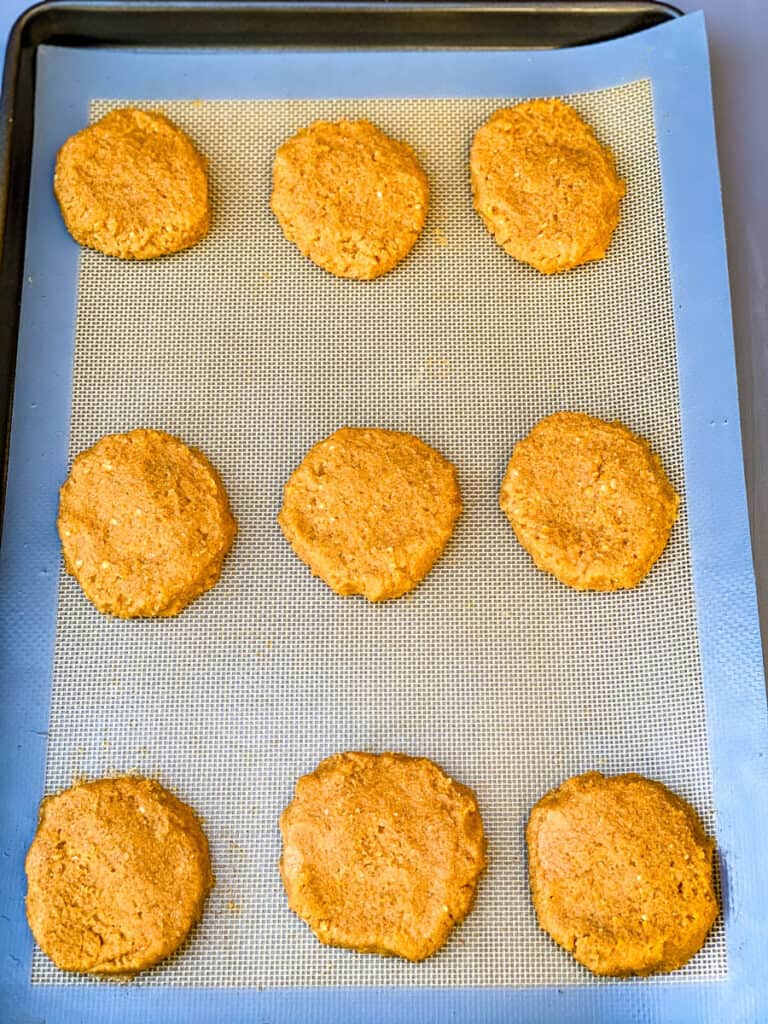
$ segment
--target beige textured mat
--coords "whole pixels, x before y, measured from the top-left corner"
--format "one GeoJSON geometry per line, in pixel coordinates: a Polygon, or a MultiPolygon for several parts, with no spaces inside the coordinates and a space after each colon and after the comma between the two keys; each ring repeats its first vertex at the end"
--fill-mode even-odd
{"type": "MultiPolygon", "coordinates": [[[[68,577],[61,579],[47,775],[48,790],[68,785],[76,775],[133,770],[156,775],[205,816],[218,882],[201,925],[181,954],[133,984],[213,986],[338,985],[558,985],[594,982],[537,928],[527,890],[523,831],[529,807],[545,790],[583,769],[636,770],[665,782],[695,805],[711,830],[714,824],[685,501],[668,549],[646,582],[632,593],[576,594],[534,569],[496,506],[498,487],[512,446],[541,416],[564,407],[621,419],[652,442],[679,492],[684,492],[673,316],[650,85],[640,82],[572,99],[614,151],[629,188],[622,219],[607,260],[551,279],[514,262],[494,243],[471,208],[467,161],[472,132],[500,102],[495,100],[178,102],[157,105],[191,134],[211,162],[216,218],[209,238],[186,254],[147,264],[122,263],[87,251],[81,259],[71,440],[73,454],[106,433],[143,425],[168,429],[204,450],[223,474],[241,530],[219,585],[176,620],[121,622],[99,616],[68,577]],[[474,911],[440,954],[420,965],[324,948],[288,910],[276,868],[280,850],[277,820],[297,778],[334,750],[398,750],[431,757],[477,792],[490,841],[490,865],[474,911]],[[275,524],[283,483],[310,444],[345,423],[411,430],[458,466],[466,510],[444,557],[411,597],[377,607],[335,596],[294,557],[275,524]],[[372,284],[334,279],[306,260],[283,237],[268,207],[272,154],[286,135],[315,118],[367,117],[416,147],[432,184],[432,208],[424,234],[402,267],[372,284]]],[[[670,980],[715,979],[726,973],[725,943],[719,924],[703,951],[670,980]]],[[[38,951],[33,964],[34,982],[93,983],[59,973],[38,951]]],[[[98,101],[94,119],[114,104],[98,101]]]]}

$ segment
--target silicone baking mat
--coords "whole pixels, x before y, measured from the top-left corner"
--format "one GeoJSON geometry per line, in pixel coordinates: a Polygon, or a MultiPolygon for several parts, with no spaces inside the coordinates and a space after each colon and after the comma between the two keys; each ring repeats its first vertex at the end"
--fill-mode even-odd
{"type": "MultiPolygon", "coordinates": [[[[727,728],[717,689],[751,694],[760,675],[749,564],[733,517],[744,519],[730,349],[692,319],[679,231],[694,241],[679,196],[696,210],[696,189],[681,192],[670,134],[683,133],[675,93],[636,39],[592,49],[604,58],[600,75],[587,54],[399,54],[397,86],[387,78],[393,54],[231,56],[214,88],[187,55],[168,56],[164,72],[135,76],[139,55],[94,55],[79,82],[78,126],[121,101],[161,108],[187,129],[210,160],[216,208],[212,235],[187,254],[150,264],[122,264],[86,251],[81,257],[62,231],[50,191],[50,159],[76,118],[43,92],[29,237],[44,229],[64,253],[55,276],[30,258],[24,329],[39,334],[47,311],[53,370],[27,410],[22,357],[16,407],[22,418],[44,403],[56,459],[41,508],[27,511],[44,524],[45,564],[35,571],[48,589],[45,773],[25,810],[29,842],[38,797],[78,776],[136,770],[157,776],[203,814],[213,848],[217,885],[196,934],[175,959],[136,980],[127,992],[57,972],[41,954],[33,955],[31,990],[90,993],[94,1005],[139,1014],[144,991],[311,990],[313,1009],[341,1020],[341,999],[406,1018],[420,989],[436,1014],[441,992],[506,992],[500,1006],[544,1009],[560,990],[574,1006],[715,1007],[745,968],[733,944],[734,799],[718,800],[718,741],[727,728]],[[430,756],[477,792],[488,834],[490,863],[474,911],[443,952],[421,965],[324,949],[288,910],[275,865],[279,856],[278,816],[297,777],[336,749],[388,749],[430,756]],[[619,983],[593,980],[537,930],[527,891],[523,831],[529,806],[547,789],[575,772],[633,770],[661,779],[696,805],[721,846],[727,942],[721,919],[704,950],[673,977],[619,983]],[[53,523],[56,491],[71,456],[105,433],[144,424],[170,430],[202,448],[222,472],[241,531],[219,585],[174,621],[118,622],[97,615],[58,565],[53,523]],[[683,498],[681,514],[665,556],[638,590],[617,595],[576,594],[535,570],[497,509],[497,488],[513,443],[542,415],[566,407],[620,419],[651,440],[683,498]],[[344,423],[412,430],[457,464],[466,508],[444,558],[411,597],[374,608],[358,599],[340,600],[296,560],[275,525],[282,483],[311,443],[344,423]],[[472,210],[466,167],[471,132],[499,105],[527,94],[566,94],[614,151],[629,190],[609,259],[556,278],[544,278],[511,260],[493,242],[472,210]],[[414,145],[431,179],[432,205],[424,235],[402,268],[374,283],[336,281],[306,261],[282,237],[268,210],[269,172],[275,146],[298,127],[317,117],[366,116],[414,145]],[[713,522],[710,498],[726,482],[730,525],[713,522]],[[708,368],[703,381],[691,369],[705,346],[708,368]]],[[[42,53],[42,83],[66,75],[71,54],[42,53]]],[[[659,62],[676,25],[653,32],[659,62]]],[[[711,260],[722,271],[722,236],[711,260]]]]}
{"type": "MultiPolygon", "coordinates": [[[[76,775],[141,769],[175,785],[205,817],[219,881],[201,927],[186,950],[136,984],[594,984],[592,977],[538,931],[528,891],[522,838],[527,811],[541,794],[567,776],[592,767],[643,771],[688,797],[715,831],[685,499],[670,548],[643,587],[616,595],[576,593],[535,571],[498,509],[498,484],[512,446],[541,416],[565,407],[623,420],[653,442],[681,495],[684,489],[674,325],[650,83],[646,81],[570,98],[616,154],[628,190],[619,230],[608,260],[554,279],[514,264],[489,236],[472,208],[467,172],[468,141],[502,99],[188,102],[161,105],[209,157],[214,188],[214,228],[208,240],[185,256],[136,266],[87,251],[81,255],[69,451],[72,455],[108,432],[148,424],[168,430],[204,449],[223,474],[241,532],[218,588],[175,621],[119,622],[98,615],[65,574],[60,583],[46,789],[62,788],[76,775]],[[476,790],[489,838],[489,868],[472,915],[443,953],[416,967],[401,960],[328,950],[289,912],[276,867],[280,852],[276,822],[297,777],[334,750],[394,749],[432,757],[476,790]],[[377,607],[330,593],[290,552],[275,521],[283,482],[309,446],[343,424],[382,426],[416,432],[458,465],[466,512],[445,557],[410,598],[377,607]],[[425,236],[401,269],[372,284],[337,280],[314,266],[286,242],[269,208],[272,157],[281,140],[313,120],[363,116],[416,147],[433,188],[425,236]]],[[[721,928],[676,979],[721,977],[727,968],[721,928]]],[[[32,980],[84,983],[36,955],[32,980]]],[[[99,100],[90,107],[96,119],[113,105],[99,100]]]]}

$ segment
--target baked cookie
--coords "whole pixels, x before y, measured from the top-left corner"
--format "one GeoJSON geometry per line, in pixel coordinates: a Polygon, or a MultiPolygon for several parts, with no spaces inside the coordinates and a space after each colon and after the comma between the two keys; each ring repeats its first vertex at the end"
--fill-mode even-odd
{"type": "Polygon", "coordinates": [[[410,146],[390,138],[368,121],[341,121],[334,123],[318,121],[295,134],[278,148],[274,161],[271,206],[287,239],[319,266],[339,277],[371,280],[388,272],[409,253],[425,223],[429,194],[427,178],[410,146]]]}
{"type": "Polygon", "coordinates": [[[414,588],[427,574],[443,551],[462,508],[455,468],[436,451],[412,435],[395,431],[344,427],[313,447],[285,484],[283,505],[278,520],[284,535],[300,558],[339,595],[361,594],[372,602],[395,598],[414,588]]]}
{"type": "Polygon", "coordinates": [[[211,216],[206,162],[187,135],[160,113],[121,107],[68,139],[58,153],[54,178],[54,189],[67,229],[78,243],[106,254],[124,259],[149,259],[187,249],[208,234],[211,216]]]}
{"type": "Polygon", "coordinates": [[[618,177],[611,152],[598,142],[591,127],[584,122],[572,107],[556,99],[537,99],[497,110],[475,135],[470,160],[474,205],[489,231],[510,255],[546,274],[568,270],[589,261],[603,258],[619,220],[619,205],[626,187],[618,177]]]}
{"type": "Polygon", "coordinates": [[[540,926],[594,974],[622,976],[672,971],[682,966],[700,949],[718,913],[713,877],[713,841],[705,833],[695,810],[661,784],[634,774],[606,777],[596,771],[572,778],[544,796],[532,809],[527,828],[530,887],[540,926]]]}
{"type": "Polygon", "coordinates": [[[333,755],[297,782],[293,799],[280,818],[283,846],[280,869],[291,909],[308,924],[321,943],[367,952],[400,956],[413,961],[429,957],[445,943],[453,926],[464,919],[472,905],[478,879],[485,866],[485,839],[475,797],[470,789],[450,779],[431,760],[390,753],[376,754],[351,752],[333,755]]]}
{"type": "Polygon", "coordinates": [[[500,503],[519,540],[538,566],[574,589],[608,591],[634,587],[645,577],[666,546],[677,513],[678,498],[666,476],[658,456],[652,452],[647,442],[618,422],[608,423],[582,413],[559,412],[542,420],[515,447],[501,487],[500,503]]]}
{"type": "Polygon", "coordinates": [[[60,969],[103,975],[130,975],[156,964],[177,950],[201,915],[204,901],[213,884],[207,840],[193,811],[153,780],[131,776],[84,782],[42,801],[37,831],[26,857],[27,888],[26,907],[29,925],[38,944],[60,969]]]}
{"type": "Polygon", "coordinates": [[[76,458],[60,494],[58,525],[66,570],[77,579],[83,590],[99,611],[123,618],[175,615],[218,581],[224,559],[237,532],[224,487],[215,469],[202,453],[163,431],[139,429],[122,434],[107,435],[76,458]]]}

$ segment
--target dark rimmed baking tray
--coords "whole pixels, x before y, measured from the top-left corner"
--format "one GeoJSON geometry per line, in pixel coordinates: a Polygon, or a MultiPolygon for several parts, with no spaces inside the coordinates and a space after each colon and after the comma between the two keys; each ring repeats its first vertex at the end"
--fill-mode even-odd
{"type": "MultiPolygon", "coordinates": [[[[6,316],[0,322],[0,340],[8,341],[8,363],[14,362],[30,166],[36,53],[39,45],[80,46],[132,46],[245,48],[255,45],[279,48],[377,48],[392,47],[421,49],[461,47],[490,48],[541,48],[594,41],[623,34],[614,22],[592,22],[593,36],[587,30],[588,20],[582,21],[566,36],[562,25],[576,13],[602,18],[610,12],[631,13],[633,18],[626,31],[647,27],[675,16],[672,10],[653,4],[509,4],[494,6],[445,5],[227,4],[136,4],[54,3],[38,8],[24,16],[15,30],[9,50],[4,97],[7,132],[3,152],[2,235],[5,243],[0,296],[6,316]],[[148,37],[136,33],[139,19],[151,26],[148,37]],[[205,33],[201,15],[217,34],[205,33]],[[541,34],[531,33],[538,17],[541,34]],[[642,20],[650,13],[656,21],[642,20]]],[[[629,996],[626,1014],[612,1019],[645,1019],[629,996]]],[[[301,999],[308,1018],[313,1015],[313,994],[308,990],[301,999]]],[[[63,991],[57,1008],[66,1020],[67,996],[63,991]]],[[[20,1006],[17,1019],[29,1021],[20,1006]]],[[[414,1005],[413,1020],[423,1017],[414,1005]]],[[[23,672],[16,677],[24,684],[23,672]]]]}
{"type": "Polygon", "coordinates": [[[542,2],[443,3],[439,2],[346,2],[211,2],[207,0],[146,0],[140,3],[119,0],[52,0],[29,9],[15,22],[6,51],[0,107],[0,241],[0,450],[3,468],[0,483],[0,532],[1,528],[24,259],[24,250],[34,119],[36,51],[39,46],[188,47],[245,48],[249,47],[334,48],[557,48],[598,42],[650,28],[681,14],[673,5],[652,0],[582,0],[542,2]]]}

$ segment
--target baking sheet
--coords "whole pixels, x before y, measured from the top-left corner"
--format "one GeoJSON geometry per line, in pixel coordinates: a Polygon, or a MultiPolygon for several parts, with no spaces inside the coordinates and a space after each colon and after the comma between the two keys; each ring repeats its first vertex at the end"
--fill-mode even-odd
{"type": "MultiPolygon", "coordinates": [[[[320,950],[335,984],[410,984],[419,970],[443,971],[428,984],[498,985],[498,977],[509,983],[580,981],[583,975],[533,929],[531,911],[527,920],[498,913],[500,903],[522,892],[522,826],[524,811],[543,789],[573,771],[596,766],[612,771],[633,768],[662,778],[695,802],[712,821],[706,743],[702,747],[703,699],[695,645],[667,643],[670,634],[695,640],[694,614],[706,625],[706,609],[693,604],[685,518],[681,520],[670,549],[645,586],[632,595],[562,595],[557,584],[534,572],[495,509],[495,491],[510,447],[537,416],[570,403],[601,415],[618,415],[650,439],[661,452],[677,487],[683,486],[679,423],[674,391],[674,345],[669,343],[673,315],[660,220],[655,221],[656,238],[643,237],[650,263],[642,267],[646,285],[626,282],[618,293],[586,286],[571,296],[567,277],[555,279],[554,289],[565,289],[571,304],[561,302],[555,324],[546,318],[552,304],[535,303],[539,278],[510,262],[494,245],[469,210],[465,227],[437,221],[441,201],[436,193],[432,223],[419,248],[401,270],[377,283],[409,311],[388,333],[378,317],[349,316],[350,305],[371,301],[354,295],[355,282],[331,282],[338,295],[346,288],[343,304],[324,294],[325,275],[304,263],[280,238],[259,232],[259,242],[275,260],[288,259],[291,275],[309,273],[311,296],[334,315],[297,329],[295,299],[289,275],[263,278],[267,299],[247,298],[247,312],[267,311],[267,320],[244,318],[239,281],[270,273],[240,245],[215,286],[224,289],[230,301],[204,344],[168,313],[169,301],[179,301],[172,282],[174,259],[157,265],[168,278],[165,300],[154,315],[145,314],[125,282],[109,294],[96,319],[87,316],[88,254],[82,261],[76,356],[72,447],[76,449],[105,430],[134,425],[130,417],[154,414],[156,425],[173,429],[202,446],[221,467],[244,531],[229,569],[230,578],[178,620],[186,642],[171,639],[181,633],[161,635],[155,623],[111,624],[91,613],[74,590],[61,592],[47,784],[66,784],[73,772],[135,767],[157,772],[212,820],[211,808],[223,826],[217,840],[220,899],[232,900],[229,926],[220,904],[218,946],[237,946],[238,958],[243,952],[238,922],[248,919],[247,943],[263,932],[266,946],[276,940],[268,887],[280,897],[273,865],[277,852],[277,833],[258,835],[266,844],[263,863],[272,865],[272,874],[253,874],[247,886],[223,891],[221,865],[228,864],[224,844],[256,839],[257,817],[243,821],[237,801],[247,787],[260,785],[271,819],[288,798],[295,773],[310,768],[321,755],[343,746],[394,747],[432,756],[478,791],[491,838],[497,837],[497,848],[477,908],[444,955],[418,967],[320,950]],[[281,483],[308,444],[344,421],[412,429],[458,463],[468,509],[449,552],[410,601],[372,609],[358,601],[341,602],[310,578],[273,531],[281,483]],[[670,588],[652,620],[656,625],[640,647],[636,632],[621,633],[623,618],[615,610],[629,597],[647,612],[657,579],[670,588]],[[649,748],[646,722],[634,723],[626,714],[627,702],[635,699],[638,685],[643,688],[654,719],[671,728],[666,751],[658,735],[649,748]],[[407,289],[418,282],[417,295],[430,288],[443,294],[443,316],[431,331],[423,329],[423,301],[407,304],[407,289]],[[266,418],[260,388],[242,388],[263,380],[265,366],[282,374],[279,406],[266,418]],[[188,705],[201,701],[206,709],[204,694],[218,706],[231,705],[231,729],[223,728],[223,720],[201,713],[197,734],[189,730],[188,705]],[[638,316],[638,295],[646,295],[648,282],[653,285],[652,316],[639,316],[637,341],[617,336],[615,328],[638,316]],[[260,599],[244,612],[254,631],[244,631],[231,620],[236,593],[252,592],[257,582],[260,599]],[[172,359],[173,377],[159,391],[149,386],[147,359],[172,359]],[[221,631],[221,661],[207,658],[202,626],[212,613],[221,631]],[[165,735],[159,751],[142,742],[135,723],[161,717],[167,716],[158,729],[165,735]],[[524,654],[501,672],[491,640],[500,639],[524,654]],[[599,649],[574,645],[574,638],[609,624],[608,641],[599,649]],[[275,698],[264,720],[283,715],[279,736],[268,733],[253,704],[275,698]],[[446,648],[453,658],[437,668],[424,657],[424,641],[446,648]],[[507,273],[516,286],[504,290],[483,288],[489,270],[507,273]],[[530,923],[528,938],[540,944],[531,964],[514,949],[530,923]],[[512,743],[495,727],[500,711],[519,723],[512,743]],[[596,712],[601,726],[581,728],[579,713],[586,692],[598,706],[586,706],[586,720],[596,712]],[[565,348],[542,349],[540,326],[556,331],[565,348]],[[374,366],[360,336],[360,324],[380,342],[374,366]],[[122,348],[109,331],[132,320],[131,344],[122,348]],[[622,397],[612,408],[603,408],[595,392],[597,383],[622,397]],[[600,318],[589,317],[590,337],[584,338],[585,311],[580,302],[602,303],[600,318]],[[243,450],[232,427],[233,422],[244,424],[254,444],[243,450]],[[307,401],[319,384],[328,391],[328,404],[317,408],[307,401]],[[108,671],[108,650],[121,656],[126,677],[108,671]],[[512,588],[521,578],[529,586],[523,612],[512,588]],[[509,894],[496,884],[492,872],[506,870],[513,885],[509,894]],[[573,978],[545,973],[556,961],[575,971],[573,978]],[[56,696],[69,692],[86,714],[72,714],[73,702],[64,699],[64,716],[56,696]],[[295,653],[297,632],[306,635],[309,626],[309,651],[295,653]],[[166,686],[144,687],[148,672],[160,672],[166,686]],[[490,728],[496,746],[471,740],[481,734],[483,724],[490,728]],[[301,596],[314,603],[310,618],[297,615],[301,596]],[[468,257],[468,251],[482,251],[488,265],[482,269],[468,257]],[[278,344],[276,326],[293,339],[293,348],[278,344]],[[221,354],[234,356],[227,373],[219,370],[221,354]],[[470,962],[473,941],[487,964],[470,962]],[[104,687],[104,674],[116,684],[114,700],[104,687]],[[543,369],[551,390],[544,393],[537,380],[543,369]],[[238,780],[233,792],[220,785],[222,777],[238,780]],[[185,356],[185,373],[180,375],[173,354],[185,356]],[[514,381],[514,400],[498,385],[514,381]],[[599,323],[612,318],[613,331],[601,333],[599,323]],[[317,349],[317,332],[327,330],[325,345],[317,349]],[[238,465],[251,471],[247,481],[234,471],[238,465]],[[138,708],[139,719],[125,717],[128,706],[138,708]],[[62,750],[79,735],[78,745],[70,745],[67,766],[62,750]],[[667,352],[663,371],[659,368],[657,350],[667,352]],[[200,380],[208,390],[209,402],[201,402],[200,380]],[[625,377],[632,367],[637,378],[630,388],[625,377]],[[495,803],[487,798],[495,790],[506,798],[495,803]],[[348,962],[365,976],[345,974],[348,962]],[[91,631],[95,624],[102,641],[98,649],[91,631]],[[127,696],[121,688],[134,688],[140,676],[139,691],[127,696]],[[635,400],[635,391],[646,396],[643,410],[635,400]],[[327,374],[330,354],[335,360],[335,375],[327,374]],[[255,735],[247,724],[256,720],[262,732],[255,735]],[[537,385],[517,388],[517,381],[535,380],[537,385]],[[78,381],[87,381],[90,393],[78,391],[78,381]],[[118,645],[113,629],[130,638],[118,645]],[[287,594],[293,596],[278,615],[281,599],[287,594]],[[76,642],[83,635],[92,639],[83,649],[76,642]],[[505,737],[507,760],[498,757],[505,737]],[[559,677],[551,676],[560,654],[559,677]],[[298,682],[303,700],[294,704],[298,682]],[[504,607],[510,618],[501,622],[500,608],[504,607]],[[459,263],[466,273],[451,277],[459,263]],[[524,716],[536,727],[521,728],[524,716]],[[235,391],[243,396],[239,404],[231,400],[235,391]],[[210,776],[209,765],[216,764],[218,775],[210,776]],[[284,399],[293,392],[297,405],[284,399]],[[405,978],[385,973],[402,970],[405,978]],[[278,452],[275,436],[285,443],[278,452]],[[423,631],[413,633],[414,619],[423,631]],[[225,822],[235,824],[227,836],[225,822]],[[516,862],[510,851],[518,843],[516,862]],[[85,724],[88,743],[81,742],[85,724]],[[206,439],[216,433],[217,445],[206,439]],[[673,406],[671,418],[663,409],[673,406]]],[[[681,976],[663,981],[613,985],[589,983],[580,986],[604,1004],[607,988],[638,1005],[673,1006],[675,984],[705,1005],[731,986],[722,982],[702,987],[681,986],[681,976]]],[[[304,978],[304,984],[327,984],[328,978],[314,974],[315,941],[282,905],[294,952],[282,948],[278,977],[265,969],[257,984],[280,984],[290,971],[304,978]]],[[[182,964],[200,970],[199,950],[206,950],[205,922],[182,958],[164,968],[154,984],[185,984],[182,964]]],[[[555,92],[552,62],[543,65],[536,83],[530,75],[533,58],[528,54],[518,72],[529,91],[555,92]]],[[[185,298],[202,315],[215,283],[202,271],[185,298]]],[[[686,332],[680,329],[685,313],[677,312],[684,414],[686,409],[686,332]]],[[[733,820],[731,806],[719,807],[718,837],[722,843],[733,820]]],[[[219,965],[213,984],[251,984],[219,965]]],[[[706,677],[707,649],[712,657],[712,630],[701,629],[701,645],[706,677]]],[[[204,260],[204,247],[224,242],[215,232],[207,242],[184,258],[204,260]]],[[[432,117],[437,130],[430,146],[450,145],[438,117],[432,117]]],[[[251,191],[237,197],[252,213],[259,200],[251,180],[251,191]]],[[[721,948],[708,977],[721,978],[726,970],[721,948]]],[[[685,454],[690,495],[692,466],[699,466],[687,443],[685,454]]],[[[531,1006],[531,988],[519,988],[517,1007],[531,1006]]],[[[599,276],[609,262],[567,276],[599,276]]],[[[163,97],[148,81],[142,83],[143,97],[163,97]]],[[[621,124],[642,138],[642,125],[626,122],[626,110],[621,124]]],[[[748,662],[755,649],[741,646],[735,657],[748,662]]],[[[496,103],[486,101],[475,115],[477,124],[496,103]]],[[[381,68],[370,75],[369,88],[380,89],[381,68]]],[[[411,138],[420,120],[416,118],[399,133],[411,138]]],[[[511,80],[497,73],[491,96],[500,96],[499,83],[511,80]]],[[[621,237],[616,236],[616,260],[626,259],[621,237]]],[[[657,116],[660,146],[669,126],[657,116]]],[[[599,112],[583,108],[604,132],[611,124],[599,125],[599,112]]],[[[59,445],[57,455],[63,474],[67,451],[59,445]]],[[[262,123],[250,130],[261,148],[262,123]]],[[[446,204],[455,210],[459,200],[446,192],[446,204]]],[[[133,985],[133,1008],[139,1007],[139,986],[133,985]]],[[[710,460],[718,461],[717,440],[710,447],[710,460]]],[[[686,506],[691,513],[696,540],[695,501],[686,506]]],[[[188,108],[203,116],[212,104],[188,108]]],[[[657,177],[655,200],[657,211],[662,206],[657,177]]],[[[750,618],[743,603],[736,622],[750,618]]],[[[552,989],[542,988],[542,1008],[552,989]]],[[[521,95],[523,90],[508,89],[503,96],[521,95]]],[[[389,993],[386,999],[391,1011],[397,999],[389,993]]],[[[658,76],[650,75],[654,89],[659,90],[658,76]]],[[[477,91],[489,87],[475,77],[477,91]]],[[[632,68],[625,62],[621,75],[628,76],[632,68]]],[[[734,975],[734,965],[728,962],[729,981],[734,975]]],[[[407,89],[408,75],[396,86],[407,89]]],[[[568,54],[561,63],[573,62],[574,54],[568,54]]],[[[248,150],[248,163],[259,155],[248,150]]],[[[743,674],[733,685],[746,685],[743,674]]],[[[468,203],[465,179],[462,202],[468,203]]],[[[49,506],[56,491],[47,491],[49,506]]],[[[436,89],[445,84],[438,73],[436,89]]],[[[712,690],[704,694],[711,706],[712,690]]],[[[628,213],[625,231],[633,224],[628,213]]],[[[139,287],[136,274],[130,288],[139,287]]],[[[232,868],[228,882],[238,873],[232,868]]]]}

